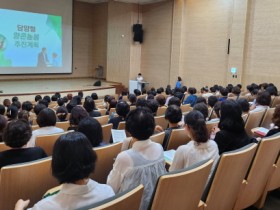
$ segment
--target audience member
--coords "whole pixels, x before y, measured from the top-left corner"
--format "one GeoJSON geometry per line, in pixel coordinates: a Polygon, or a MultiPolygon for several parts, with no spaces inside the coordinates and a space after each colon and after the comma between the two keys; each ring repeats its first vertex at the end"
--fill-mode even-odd
{"type": "Polygon", "coordinates": [[[18,110],[19,110],[16,106],[12,105],[10,105],[7,110],[7,114],[6,114],[8,118],[8,122],[9,121],[17,119],[18,115],[18,110]]]}
{"type": "Polygon", "coordinates": [[[7,119],[2,115],[0,115],[0,142],[4,141],[3,140],[2,135],[3,137],[3,131],[5,128],[7,124],[7,119]]]}
{"type": "Polygon", "coordinates": [[[120,122],[125,121],[125,119],[130,110],[130,108],[127,102],[125,101],[119,101],[116,106],[116,114],[117,112],[118,116],[114,117],[111,118],[108,123],[112,123],[113,125],[113,129],[117,129],[120,122]]]}
{"type": "Polygon", "coordinates": [[[101,114],[98,110],[97,112],[97,108],[96,108],[94,100],[90,97],[86,97],[84,102],[83,106],[88,113],[90,117],[97,117],[101,116],[101,114]]]}
{"type": "MultiPolygon", "coordinates": [[[[51,167],[53,176],[56,178],[61,185],[60,191],[56,194],[43,199],[34,205],[33,209],[76,209],[88,206],[96,202],[101,201],[114,195],[114,193],[111,187],[104,184],[100,184],[89,178],[90,174],[94,172],[97,156],[86,136],[84,134],[77,132],[70,132],[59,137],[54,146],[51,167]]],[[[29,204],[29,200],[27,201],[19,200],[16,205],[15,210],[23,210],[29,204]]]]}
{"type": "Polygon", "coordinates": [[[107,182],[113,189],[117,193],[127,190],[142,184],[144,185],[144,192],[142,198],[140,209],[143,210],[148,208],[154,188],[157,182],[158,177],[166,173],[162,145],[153,142],[148,138],[153,134],[155,127],[155,123],[153,115],[147,108],[138,108],[133,110],[128,114],[126,122],[126,129],[136,141],[133,145],[131,149],[121,152],[117,157],[113,166],[113,168],[108,177],[107,182]]]}
{"type": "Polygon", "coordinates": [[[174,97],[170,98],[170,99],[168,103],[168,106],[175,105],[179,107],[181,106],[181,102],[179,98],[175,97],[174,97]]]}
{"type": "Polygon", "coordinates": [[[272,117],[272,121],[274,125],[270,126],[272,127],[266,135],[266,137],[271,136],[275,134],[280,132],[280,105],[277,105],[275,108],[275,110],[272,117]]]}
{"type": "Polygon", "coordinates": [[[136,106],[136,104],[137,98],[135,94],[129,94],[128,97],[129,103],[130,101],[130,106],[136,106]]]}
{"type": "Polygon", "coordinates": [[[76,106],[72,109],[69,120],[70,124],[70,128],[69,126],[68,130],[76,130],[78,125],[81,120],[89,116],[88,112],[82,107],[80,106],[76,106]]]}
{"type": "Polygon", "coordinates": [[[188,90],[188,94],[189,94],[185,101],[184,100],[183,104],[190,104],[191,106],[192,108],[196,102],[197,98],[196,94],[195,96],[196,92],[196,89],[194,87],[190,87],[188,90]]]}
{"type": "Polygon", "coordinates": [[[59,106],[56,111],[56,116],[58,120],[56,121],[60,122],[64,122],[67,121],[68,112],[66,107],[64,106],[59,106]]]}
{"type": "Polygon", "coordinates": [[[0,168],[9,165],[19,163],[27,162],[47,157],[47,156],[43,149],[42,149],[38,147],[31,148],[27,148],[26,145],[32,134],[31,128],[27,121],[25,120],[14,120],[7,124],[7,126],[3,132],[3,140],[7,146],[11,147],[11,149],[1,152],[0,153],[0,168]]]}
{"type": "Polygon", "coordinates": [[[251,108],[251,109],[250,113],[264,110],[268,109],[271,102],[271,98],[270,94],[266,91],[264,91],[259,93],[258,94],[256,100],[256,105],[252,105],[251,108]]]}
{"type": "Polygon", "coordinates": [[[195,110],[199,111],[203,114],[205,122],[206,121],[208,120],[208,108],[206,104],[202,102],[203,103],[197,103],[194,105],[193,110],[195,110]]]}

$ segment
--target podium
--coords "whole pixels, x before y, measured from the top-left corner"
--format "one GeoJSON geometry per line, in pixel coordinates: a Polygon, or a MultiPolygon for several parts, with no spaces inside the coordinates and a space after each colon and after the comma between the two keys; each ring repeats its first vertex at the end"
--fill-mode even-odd
{"type": "Polygon", "coordinates": [[[129,83],[129,93],[134,93],[134,90],[137,89],[141,91],[142,93],[142,86],[143,84],[145,85],[150,83],[144,81],[140,82],[139,82],[136,80],[130,80],[129,83]]]}

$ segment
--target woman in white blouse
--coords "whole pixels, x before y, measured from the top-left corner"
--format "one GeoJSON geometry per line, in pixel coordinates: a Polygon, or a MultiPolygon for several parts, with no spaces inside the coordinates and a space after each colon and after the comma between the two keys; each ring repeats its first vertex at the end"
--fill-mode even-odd
{"type": "Polygon", "coordinates": [[[204,118],[203,114],[201,112],[194,110],[185,115],[184,119],[185,123],[185,127],[187,135],[192,139],[188,144],[180,146],[177,150],[175,154],[174,159],[168,171],[172,171],[185,168],[189,166],[199,162],[203,160],[211,158],[215,161],[217,161],[219,157],[219,152],[217,144],[213,140],[209,140],[209,137],[204,118]]]}
{"type": "Polygon", "coordinates": [[[165,164],[162,145],[153,142],[148,138],[154,133],[155,123],[152,112],[146,108],[137,108],[129,113],[126,120],[126,129],[136,141],[133,145],[131,149],[121,152],[117,157],[112,170],[108,177],[107,182],[113,189],[115,193],[118,193],[137,186],[140,184],[144,184],[144,192],[141,203],[140,209],[147,209],[155,186],[158,178],[165,173],[165,164]]]}

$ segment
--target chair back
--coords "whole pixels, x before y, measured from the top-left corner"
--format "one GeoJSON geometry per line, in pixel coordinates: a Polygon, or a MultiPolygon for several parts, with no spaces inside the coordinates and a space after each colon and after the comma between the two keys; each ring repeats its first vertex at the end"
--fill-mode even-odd
{"type": "Polygon", "coordinates": [[[16,203],[20,198],[25,200],[30,199],[30,203],[29,206],[32,206],[41,199],[45,192],[49,189],[58,185],[58,183],[55,179],[51,174],[50,166],[51,164],[51,158],[46,158],[34,161],[26,163],[17,164],[1,168],[0,179],[0,209],[14,209],[16,203]]]}
{"type": "Polygon", "coordinates": [[[177,150],[178,147],[182,145],[186,144],[191,140],[189,136],[187,134],[184,128],[182,129],[173,129],[171,132],[169,140],[167,146],[166,150],[170,150],[172,149],[177,150]]]}
{"type": "Polygon", "coordinates": [[[109,115],[111,116],[113,113],[116,114],[116,108],[110,108],[109,115]]]}
{"type": "Polygon", "coordinates": [[[32,125],[32,127],[31,125],[32,131],[36,130],[40,128],[39,125],[32,125]]]}
{"type": "Polygon", "coordinates": [[[118,143],[111,144],[106,146],[98,147],[93,148],[97,155],[97,160],[96,164],[95,171],[91,176],[92,179],[100,183],[106,184],[107,177],[112,169],[114,161],[118,154],[121,152],[122,142],[116,142],[118,143]]]}
{"type": "Polygon", "coordinates": [[[192,106],[191,108],[190,104],[183,104],[185,105],[181,105],[181,108],[180,106],[182,113],[190,112],[192,110],[192,106]]]}
{"type": "Polygon", "coordinates": [[[166,129],[168,126],[168,122],[165,118],[165,116],[157,116],[153,118],[155,119],[155,124],[160,126],[164,129],[166,129]]]}
{"type": "Polygon", "coordinates": [[[247,135],[253,137],[253,134],[251,133],[251,129],[258,127],[259,127],[260,124],[266,110],[264,110],[257,112],[253,112],[249,113],[247,120],[245,124],[245,128],[247,135]]]}
{"type": "Polygon", "coordinates": [[[247,208],[247,207],[252,205],[257,202],[257,201],[261,196],[264,191],[265,186],[272,171],[272,166],[275,162],[278,156],[280,148],[280,135],[273,135],[275,136],[268,137],[261,140],[258,146],[258,148],[250,169],[247,176],[243,182],[243,186],[240,191],[239,195],[234,208],[236,210],[247,208]]]}
{"type": "Polygon", "coordinates": [[[54,145],[58,138],[63,134],[68,133],[66,132],[62,133],[58,133],[49,135],[45,135],[37,136],[35,141],[35,145],[38,147],[40,147],[45,151],[48,156],[52,156],[53,148],[54,145]]]}
{"type": "Polygon", "coordinates": [[[120,123],[119,121],[118,130],[125,130],[125,121],[121,121],[120,123]]]}
{"type": "Polygon", "coordinates": [[[265,113],[261,123],[260,126],[261,127],[262,127],[269,129],[270,127],[271,122],[272,124],[272,117],[275,110],[275,108],[268,108],[265,113]]]}
{"type": "Polygon", "coordinates": [[[198,205],[204,188],[208,177],[210,172],[211,167],[213,163],[213,160],[207,160],[200,163],[179,171],[175,171],[167,174],[160,177],[157,184],[154,196],[151,207],[151,210],[158,210],[169,209],[184,210],[189,209],[191,210],[198,209],[198,205]]]}
{"type": "Polygon", "coordinates": [[[78,209],[81,210],[101,210],[99,209],[106,210],[120,210],[124,209],[135,210],[139,210],[139,208],[141,203],[141,199],[143,194],[144,187],[142,184],[137,187],[133,189],[128,190],[118,194],[112,197],[96,203],[91,206],[84,208],[78,209]]]}
{"type": "Polygon", "coordinates": [[[11,148],[4,143],[5,142],[0,142],[0,152],[4,152],[3,151],[11,149],[11,148]]]}
{"type": "Polygon", "coordinates": [[[55,126],[64,130],[65,132],[69,130],[68,129],[70,126],[70,122],[69,121],[66,121],[62,122],[57,122],[55,126]]]}
{"type": "Polygon", "coordinates": [[[234,151],[223,153],[217,166],[215,173],[212,174],[212,178],[213,177],[207,186],[202,199],[206,205],[208,210],[218,210],[233,209],[236,200],[243,180],[245,177],[255,153],[257,148],[257,144],[253,143],[234,151]]]}
{"type": "Polygon", "coordinates": [[[165,136],[165,132],[160,132],[160,133],[152,135],[151,137],[150,135],[150,139],[154,142],[158,143],[162,145],[163,143],[164,138],[165,136]]]}
{"type": "Polygon", "coordinates": [[[272,102],[271,108],[275,108],[279,103],[280,105],[280,96],[275,96],[272,102]]]}
{"type": "Polygon", "coordinates": [[[102,108],[99,108],[101,109],[96,110],[100,112],[101,116],[102,116],[106,115],[106,109],[102,108]]]}
{"type": "Polygon", "coordinates": [[[160,116],[165,115],[165,112],[167,108],[166,106],[161,106],[163,107],[158,107],[158,109],[156,115],[156,116],[160,116]]]}
{"type": "Polygon", "coordinates": [[[104,116],[97,117],[93,117],[102,125],[104,125],[108,124],[109,118],[109,116],[108,115],[104,115],[104,116]]]}
{"type": "Polygon", "coordinates": [[[101,128],[102,126],[103,141],[104,143],[109,144],[110,142],[111,136],[112,134],[111,129],[113,128],[113,124],[111,122],[110,124],[102,125],[101,128]]]}
{"type": "Polygon", "coordinates": [[[130,106],[130,111],[137,109],[136,108],[136,106],[132,105],[134,106],[130,106]]]}

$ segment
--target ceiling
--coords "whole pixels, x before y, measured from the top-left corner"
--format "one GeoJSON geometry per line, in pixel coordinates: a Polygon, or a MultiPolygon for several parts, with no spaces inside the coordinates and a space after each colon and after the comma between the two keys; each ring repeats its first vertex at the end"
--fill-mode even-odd
{"type": "MultiPolygon", "coordinates": [[[[164,0],[113,0],[115,1],[127,3],[144,4],[154,3],[162,1],[166,1],[164,0]]],[[[108,2],[108,0],[76,0],[78,1],[90,3],[95,3],[108,2]]]]}

